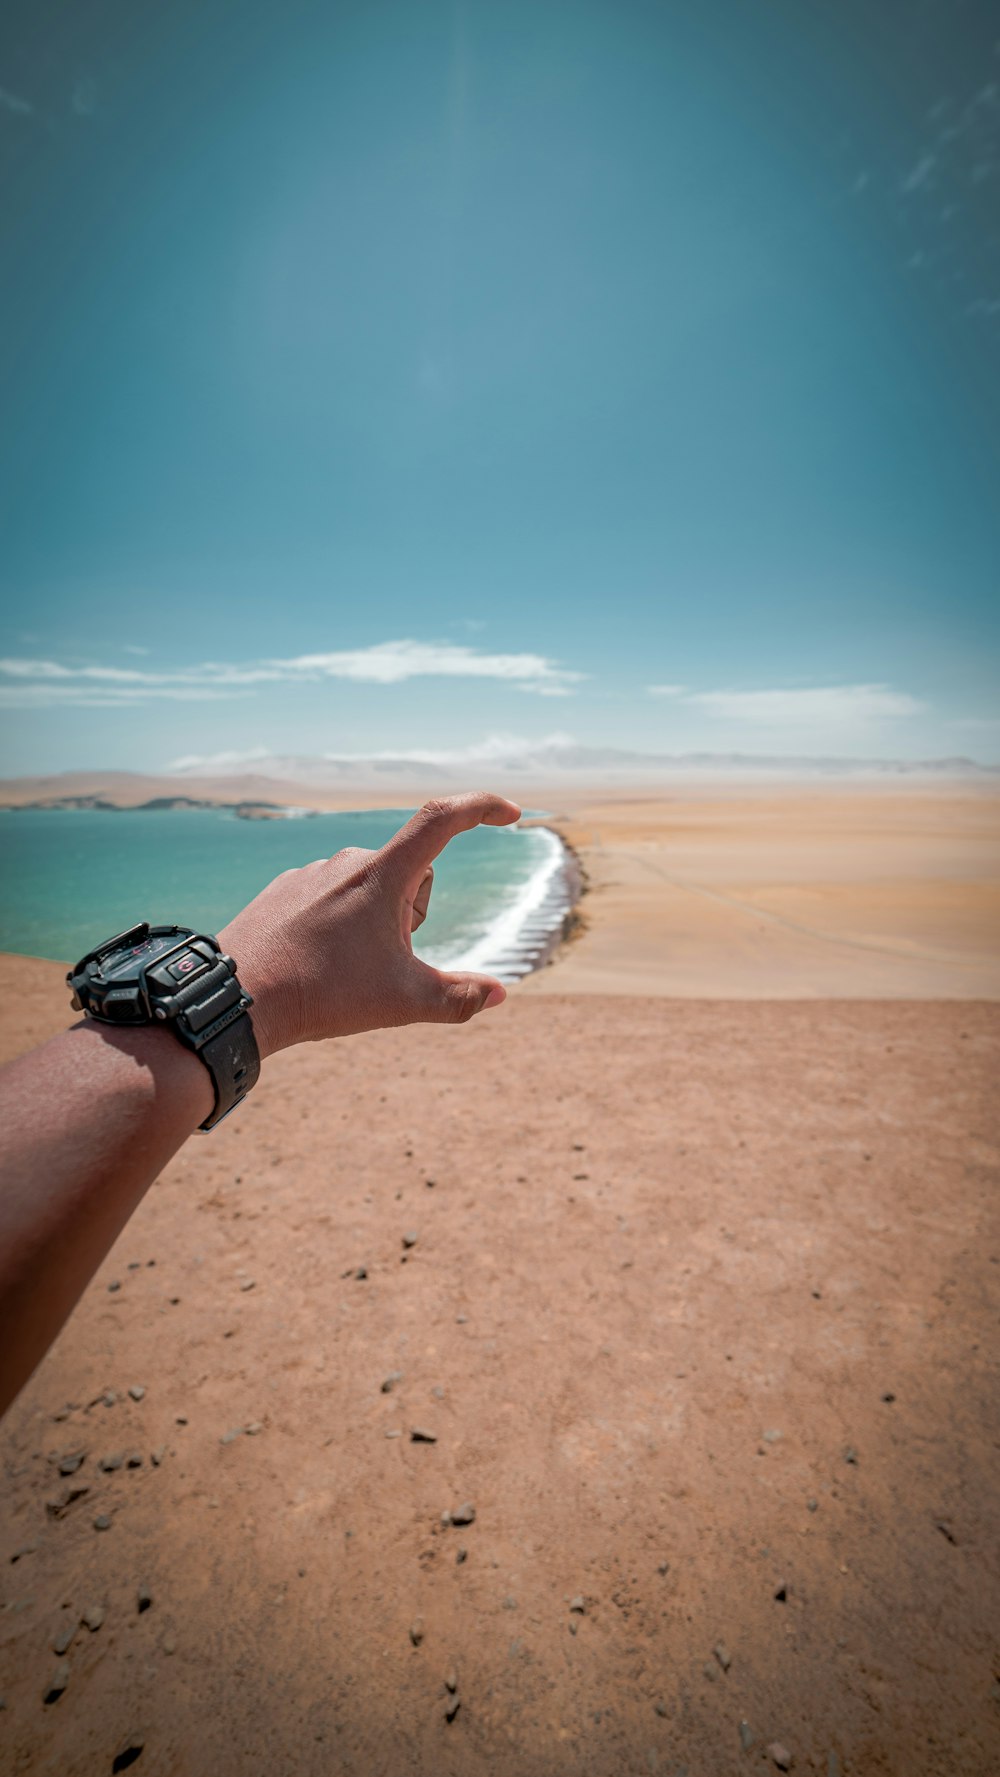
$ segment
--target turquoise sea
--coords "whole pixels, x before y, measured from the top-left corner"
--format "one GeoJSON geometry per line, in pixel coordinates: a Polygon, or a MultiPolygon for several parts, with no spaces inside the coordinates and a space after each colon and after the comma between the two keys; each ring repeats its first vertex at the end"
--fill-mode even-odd
{"type": "MultiPolygon", "coordinates": [[[[377,848],[394,833],[412,811],[404,809],[316,815],[261,821],[239,819],[230,810],[0,810],[0,949],[72,962],[95,944],[139,921],[182,924],[215,933],[278,872],[352,846],[377,848]]],[[[414,949],[436,965],[478,968],[510,979],[527,972],[560,921],[567,903],[563,847],[554,835],[543,828],[479,829],[453,841],[436,865],[430,912],[414,949]]]]}

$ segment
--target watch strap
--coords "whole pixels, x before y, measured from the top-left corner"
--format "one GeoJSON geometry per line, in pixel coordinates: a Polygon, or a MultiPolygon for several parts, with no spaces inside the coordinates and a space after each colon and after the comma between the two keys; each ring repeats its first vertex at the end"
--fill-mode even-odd
{"type": "Polygon", "coordinates": [[[247,1010],[242,1010],[239,1016],[229,1023],[216,1035],[200,1046],[197,1052],[211,1073],[216,1095],[216,1103],[210,1116],[200,1126],[202,1130],[210,1130],[236,1107],[257,1082],[260,1070],[260,1059],[251,1019],[247,1010]]]}

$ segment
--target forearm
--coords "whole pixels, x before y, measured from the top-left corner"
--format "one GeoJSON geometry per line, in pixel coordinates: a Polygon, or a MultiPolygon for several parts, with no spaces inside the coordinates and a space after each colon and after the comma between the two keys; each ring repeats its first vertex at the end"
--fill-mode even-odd
{"type": "Polygon", "coordinates": [[[4,1411],[35,1368],[150,1184],[195,1128],[211,1113],[214,1097],[211,1079],[201,1061],[166,1032],[150,1028],[129,1033],[90,1022],[76,1026],[4,1070],[0,1080],[0,1410],[4,1411]]]}

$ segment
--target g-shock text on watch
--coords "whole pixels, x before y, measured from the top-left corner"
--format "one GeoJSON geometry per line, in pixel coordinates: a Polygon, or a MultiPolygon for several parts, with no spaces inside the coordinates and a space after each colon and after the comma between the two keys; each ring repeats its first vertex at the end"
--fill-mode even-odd
{"type": "Polygon", "coordinates": [[[111,939],[86,955],[67,976],[74,1008],[99,1021],[124,1028],[162,1024],[203,1060],[212,1078],[217,1102],[201,1129],[211,1129],[241,1102],[259,1078],[260,1059],[249,1011],[253,1002],[237,980],[237,963],[222,952],[216,939],[181,926],[153,926],[142,923],[111,939]]]}

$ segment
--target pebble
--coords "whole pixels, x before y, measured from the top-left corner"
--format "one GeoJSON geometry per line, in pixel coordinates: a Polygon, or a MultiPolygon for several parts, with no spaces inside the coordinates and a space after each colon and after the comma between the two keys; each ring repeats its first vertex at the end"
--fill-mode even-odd
{"type": "Polygon", "coordinates": [[[818,1509],[818,1500],[814,1497],[812,1497],[807,1500],[807,1510],[811,1513],[815,1513],[818,1509]]]}
{"type": "Polygon", "coordinates": [[[367,1279],[368,1275],[367,1268],[363,1266],[355,1268],[354,1275],[355,1280],[362,1281],[367,1279]]]}
{"type": "Polygon", "coordinates": [[[60,1519],[75,1502],[88,1494],[90,1490],[87,1485],[70,1485],[63,1489],[60,1494],[46,1502],[46,1510],[49,1515],[60,1519]]]}
{"type": "Polygon", "coordinates": [[[111,1770],[113,1774],[124,1771],[132,1766],[140,1758],[144,1748],[144,1742],[139,1736],[129,1735],[119,1742],[119,1746],[112,1763],[111,1770]]]}
{"type": "Polygon", "coordinates": [[[399,1371],[388,1372],[380,1386],[381,1392],[388,1394],[392,1391],[393,1387],[404,1379],[404,1373],[399,1371]]]}
{"type": "Polygon", "coordinates": [[[662,1718],[667,1718],[669,1712],[667,1704],[663,1700],[658,1700],[654,1705],[655,1713],[662,1718]]]}
{"type": "Polygon", "coordinates": [[[255,1436],[260,1434],[264,1428],[263,1422],[258,1421],[248,1422],[244,1429],[247,1436],[255,1436]]]}
{"type": "Polygon", "coordinates": [[[100,1398],[103,1400],[103,1404],[109,1408],[116,1404],[117,1398],[116,1390],[107,1389],[100,1398]]]}
{"type": "Polygon", "coordinates": [[[452,1722],[455,1718],[461,1706],[459,1697],[455,1696],[450,1699],[445,1709],[445,1718],[448,1723],[452,1722]]]}
{"type": "Polygon", "coordinates": [[[129,1452],[126,1458],[126,1465],[129,1469],[133,1469],[141,1467],[143,1462],[143,1458],[140,1452],[134,1450],[129,1452]]]}
{"type": "Polygon", "coordinates": [[[457,1675],[455,1668],[451,1666],[446,1673],[444,1680],[445,1686],[448,1691],[453,1694],[457,1691],[458,1682],[457,1675]]]}
{"type": "Polygon", "coordinates": [[[468,1551],[464,1546],[460,1546],[456,1552],[456,1564],[461,1565],[467,1560],[468,1551]]]}
{"type": "Polygon", "coordinates": [[[517,1599],[512,1595],[507,1595],[503,1601],[503,1608],[507,1610],[517,1610],[517,1599]]]}
{"type": "Polygon", "coordinates": [[[574,1612],[582,1614],[585,1613],[586,1605],[583,1595],[576,1595],[571,1601],[569,1605],[570,1613],[574,1612]]]}
{"type": "Polygon", "coordinates": [[[99,1462],[99,1468],[106,1473],[115,1472],[123,1466],[125,1461],[125,1453],[119,1452],[101,1458],[99,1462]]]}
{"type": "Polygon", "coordinates": [[[175,1418],[175,1423],[180,1426],[186,1426],[188,1423],[188,1418],[183,1415],[177,1415],[175,1418]]]}
{"type": "Polygon", "coordinates": [[[453,1524],[461,1526],[472,1524],[476,1518],[476,1509],[473,1504],[468,1502],[451,1510],[451,1520],[453,1524]]]}
{"type": "Polygon", "coordinates": [[[80,1622],[92,1633],[100,1629],[105,1619],[105,1612],[102,1606],[96,1605],[90,1605],[83,1611],[80,1622]]]}
{"type": "Polygon", "coordinates": [[[413,1443],[426,1443],[433,1444],[437,1442],[437,1434],[425,1428],[419,1427],[415,1427],[411,1429],[410,1438],[413,1443]]]}
{"type": "Polygon", "coordinates": [[[241,1292],[247,1292],[255,1288],[255,1279],[245,1279],[240,1285],[241,1292]]]}
{"type": "Polygon", "coordinates": [[[664,1560],[659,1563],[657,1570],[661,1576],[665,1576],[669,1571],[669,1562],[664,1560]]]}
{"type": "Polygon", "coordinates": [[[857,1466],[859,1461],[857,1453],[852,1446],[847,1446],[844,1451],[844,1460],[846,1464],[857,1466]]]}
{"type": "Polygon", "coordinates": [[[578,1621],[576,1617],[571,1617],[568,1624],[569,1633],[574,1636],[576,1636],[578,1632],[578,1621]]]}
{"type": "Polygon", "coordinates": [[[747,1721],[742,1719],[739,1724],[739,1735],[741,1748],[744,1753],[749,1752],[755,1744],[755,1737],[747,1721]]]}
{"type": "Polygon", "coordinates": [[[166,1453],[166,1445],[161,1445],[151,1451],[151,1461],[153,1465],[157,1467],[161,1464],[166,1453]]]}
{"type": "Polygon", "coordinates": [[[896,1398],[895,1394],[890,1391],[888,1392],[884,1392],[881,1396],[881,1401],[885,1404],[891,1404],[895,1402],[896,1398]]]}
{"type": "Polygon", "coordinates": [[[419,1237],[417,1231],[409,1230],[402,1235],[402,1243],[405,1249],[410,1249],[416,1245],[419,1237]]]}
{"type": "Polygon", "coordinates": [[[432,1397],[438,1400],[443,1400],[445,1395],[445,1391],[443,1387],[436,1385],[431,1390],[432,1397]]]}
{"type": "Polygon", "coordinates": [[[767,1748],[767,1754],[779,1770],[788,1771],[791,1767],[793,1760],[793,1755],[781,1742],[771,1742],[767,1748]]]}
{"type": "Polygon", "coordinates": [[[162,1648],[165,1655],[172,1656],[176,1651],[177,1642],[176,1637],[172,1634],[168,1634],[164,1637],[162,1648]]]}
{"type": "Polygon", "coordinates": [[[732,1663],[731,1657],[724,1643],[720,1643],[716,1644],[713,1650],[716,1659],[723,1672],[728,1672],[732,1663]]]}
{"type": "Polygon", "coordinates": [[[401,1435],[401,1431],[397,1428],[393,1429],[390,1429],[385,1432],[385,1439],[392,1440],[398,1439],[401,1435]]]}
{"type": "Polygon", "coordinates": [[[783,1603],[787,1602],[788,1591],[787,1584],[783,1582],[776,1588],[774,1595],[774,1600],[783,1603]]]}
{"type": "Polygon", "coordinates": [[[142,1585],[138,1588],[137,1595],[137,1610],[139,1614],[142,1614],[150,1608],[153,1601],[150,1589],[146,1585],[142,1585]]]}
{"type": "Polygon", "coordinates": [[[48,1685],[43,1692],[43,1703],[48,1704],[54,1703],[64,1692],[69,1682],[70,1674],[70,1666],[68,1661],[64,1659],[59,1661],[52,1674],[48,1685]]]}
{"type": "Polygon", "coordinates": [[[782,1431],[775,1429],[767,1430],[762,1434],[764,1442],[770,1444],[777,1442],[782,1438],[782,1431]]]}
{"type": "Polygon", "coordinates": [[[111,1528],[111,1517],[105,1514],[100,1514],[93,1520],[93,1528],[98,1531],[105,1531],[111,1528]]]}
{"type": "Polygon", "coordinates": [[[113,1293],[118,1292],[121,1288],[121,1283],[117,1280],[112,1280],[107,1286],[108,1293],[113,1293]]]}
{"type": "Polygon", "coordinates": [[[706,1662],[702,1669],[704,1677],[709,1681],[714,1683],[717,1677],[717,1672],[715,1666],[710,1662],[706,1662]]]}
{"type": "Polygon", "coordinates": [[[58,1466],[60,1475],[69,1476],[77,1472],[85,1460],[85,1452],[66,1453],[60,1458],[58,1466]]]}
{"type": "Polygon", "coordinates": [[[468,1316],[463,1313],[459,1313],[456,1317],[456,1324],[462,1325],[467,1324],[468,1316]]]}
{"type": "Polygon", "coordinates": [[[132,1261],[128,1263],[127,1269],[132,1270],[136,1270],[141,1268],[141,1262],[137,1261],[132,1261]]]}
{"type": "Polygon", "coordinates": [[[37,1541],[23,1543],[15,1549],[10,1558],[11,1563],[15,1564],[24,1557],[37,1551],[38,1545],[37,1541]]]}
{"type": "Polygon", "coordinates": [[[418,1647],[422,1642],[424,1635],[424,1626],[422,1618],[416,1618],[411,1624],[409,1630],[409,1635],[411,1642],[414,1647],[418,1647]]]}
{"type": "Polygon", "coordinates": [[[132,1400],[139,1403],[144,1397],[146,1390],[143,1385],[131,1385],[128,1389],[128,1393],[132,1400]]]}
{"type": "Polygon", "coordinates": [[[244,1434],[241,1426],[231,1429],[221,1436],[220,1441],[221,1445],[228,1445],[244,1434]]]}
{"type": "Polygon", "coordinates": [[[75,1622],[62,1628],[54,1637],[52,1643],[52,1649],[58,1656],[62,1656],[66,1653],[74,1638],[78,1627],[75,1622]]]}

